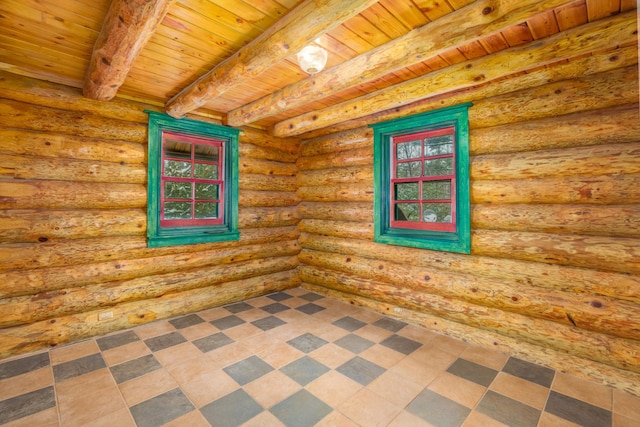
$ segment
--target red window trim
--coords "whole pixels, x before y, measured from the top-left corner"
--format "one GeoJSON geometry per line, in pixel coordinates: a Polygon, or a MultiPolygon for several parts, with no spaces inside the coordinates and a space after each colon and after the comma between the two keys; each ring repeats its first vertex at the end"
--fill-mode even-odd
{"type": "Polygon", "coordinates": [[[162,131],[160,191],[160,226],[165,227],[182,227],[203,226],[220,225],[224,223],[224,216],[225,208],[224,203],[225,197],[225,182],[223,178],[225,175],[224,165],[225,153],[225,146],[224,141],[216,139],[189,135],[175,132],[162,131]],[[218,166],[218,180],[209,179],[195,178],[194,175],[195,167],[191,167],[191,178],[171,177],[165,176],[165,160],[172,160],[187,161],[183,158],[174,158],[165,156],[164,144],[167,137],[175,138],[182,142],[191,144],[190,157],[190,162],[192,165],[199,164],[214,164],[218,166]],[[191,198],[187,199],[169,199],[165,198],[165,182],[193,182],[191,198]],[[165,206],[165,202],[188,202],[191,206],[191,219],[164,219],[165,206]],[[195,204],[198,202],[213,202],[218,203],[218,218],[210,219],[195,219],[195,204]],[[205,161],[195,159],[195,152],[194,148],[195,144],[202,145],[217,146],[220,150],[217,162],[205,161]],[[219,186],[218,199],[195,199],[195,188],[197,183],[217,184],[219,186]]]}
{"type": "Polygon", "coordinates": [[[451,126],[441,128],[411,133],[392,137],[390,147],[390,155],[392,168],[390,177],[389,200],[390,205],[389,214],[389,225],[394,228],[452,232],[456,231],[456,151],[455,128],[451,126]],[[426,176],[422,173],[420,177],[402,178],[396,178],[397,165],[405,162],[397,160],[397,153],[396,146],[400,143],[436,137],[446,135],[452,135],[453,141],[453,149],[451,154],[428,156],[424,154],[424,143],[421,143],[421,157],[409,159],[406,162],[420,161],[423,169],[425,160],[444,158],[452,158],[452,168],[453,174],[426,176]],[[432,203],[451,203],[451,223],[423,222],[423,205],[425,201],[432,203]],[[444,181],[451,180],[451,190],[450,199],[422,199],[423,182],[432,181],[444,181]],[[399,203],[413,203],[418,204],[420,222],[395,220],[395,206],[399,203]],[[395,200],[395,184],[400,183],[418,181],[418,200],[395,200]]]}

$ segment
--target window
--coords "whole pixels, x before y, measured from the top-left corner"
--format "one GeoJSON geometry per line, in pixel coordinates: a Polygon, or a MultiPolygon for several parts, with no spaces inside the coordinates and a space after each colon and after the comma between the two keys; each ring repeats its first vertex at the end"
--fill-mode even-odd
{"type": "Polygon", "coordinates": [[[164,114],[148,111],[149,119],[148,232],[148,247],[155,247],[232,240],[237,240],[239,236],[237,221],[238,215],[238,130],[226,127],[188,119],[176,119],[164,114]]]}
{"type": "Polygon", "coordinates": [[[468,109],[471,103],[372,125],[374,132],[374,216],[374,239],[378,242],[406,246],[466,253],[470,252],[469,165],[468,154],[468,109]]]}

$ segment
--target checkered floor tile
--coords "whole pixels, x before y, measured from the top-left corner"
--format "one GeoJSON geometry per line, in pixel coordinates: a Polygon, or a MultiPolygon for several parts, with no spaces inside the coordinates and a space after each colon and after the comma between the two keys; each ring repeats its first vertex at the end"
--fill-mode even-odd
{"type": "Polygon", "coordinates": [[[300,288],[296,288],[237,303],[142,326],[122,332],[0,362],[0,425],[7,426],[208,426],[428,426],[443,427],[469,425],[550,426],[640,426],[640,398],[496,352],[476,347],[300,288]]]}

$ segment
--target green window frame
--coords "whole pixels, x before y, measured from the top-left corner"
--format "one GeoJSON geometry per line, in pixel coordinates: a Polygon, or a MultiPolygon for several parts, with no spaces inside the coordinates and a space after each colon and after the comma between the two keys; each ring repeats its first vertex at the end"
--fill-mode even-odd
{"type": "Polygon", "coordinates": [[[470,254],[471,245],[470,226],[469,141],[468,111],[472,103],[468,103],[371,125],[374,132],[374,241],[387,244],[470,254]],[[434,148],[443,138],[447,139],[448,149],[434,148]],[[438,220],[432,216],[434,207],[445,209],[444,213],[438,213],[438,220]],[[429,196],[435,188],[437,196],[429,196]],[[447,165],[438,169],[437,164],[447,165]],[[443,184],[448,189],[443,191],[443,184]]]}
{"type": "Polygon", "coordinates": [[[148,247],[157,247],[237,240],[241,237],[238,228],[238,140],[239,130],[223,126],[191,119],[177,119],[162,113],[146,111],[149,116],[148,129],[148,190],[147,229],[148,247]],[[184,170],[178,173],[169,171],[169,164],[184,165],[184,170]],[[176,206],[186,208],[176,215],[176,206]]]}

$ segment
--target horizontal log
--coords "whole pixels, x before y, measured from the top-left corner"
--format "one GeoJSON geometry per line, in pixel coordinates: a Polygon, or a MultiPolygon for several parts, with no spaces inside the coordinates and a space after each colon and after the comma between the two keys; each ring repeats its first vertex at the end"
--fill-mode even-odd
{"type": "Polygon", "coordinates": [[[561,176],[590,175],[594,176],[618,174],[622,172],[626,174],[640,174],[640,141],[631,143],[543,150],[521,153],[512,153],[477,156],[471,158],[470,165],[470,180],[501,180],[535,178],[561,176]]]}
{"type": "Polygon", "coordinates": [[[590,268],[616,272],[635,274],[640,273],[640,239],[576,235],[566,235],[547,233],[519,232],[487,230],[474,230],[472,234],[472,254],[517,259],[586,268],[590,268]]]}
{"type": "Polygon", "coordinates": [[[45,107],[82,112],[87,112],[105,117],[133,122],[146,123],[148,118],[144,110],[157,108],[137,102],[133,102],[118,98],[114,99],[107,103],[92,100],[84,97],[80,89],[66,85],[59,84],[22,76],[4,71],[0,71],[0,97],[45,107]]]}
{"type": "Polygon", "coordinates": [[[370,166],[360,165],[348,167],[316,170],[304,170],[299,172],[297,176],[297,183],[300,187],[311,186],[321,186],[341,184],[348,183],[346,184],[373,183],[373,165],[370,166]]]}
{"type": "Polygon", "coordinates": [[[470,133],[469,150],[472,156],[484,154],[511,153],[539,150],[567,148],[571,147],[636,142],[640,141],[640,123],[638,102],[615,107],[588,111],[582,111],[575,113],[484,128],[473,129],[470,133]]]}
{"type": "Polygon", "coordinates": [[[3,261],[0,265],[0,271],[19,270],[14,273],[20,276],[29,274],[35,268],[62,267],[112,261],[123,261],[129,259],[146,258],[171,254],[179,254],[186,255],[202,251],[211,250],[226,251],[232,248],[255,244],[262,244],[299,238],[299,232],[295,226],[277,227],[279,228],[246,229],[241,231],[240,240],[236,241],[177,246],[171,246],[159,248],[147,248],[146,238],[129,236],[74,240],[59,242],[44,242],[36,244],[0,244],[0,257],[3,261]]]}
{"type": "Polygon", "coordinates": [[[239,143],[239,155],[243,157],[276,161],[288,163],[294,163],[297,159],[297,153],[293,152],[293,153],[276,148],[273,147],[256,145],[244,142],[239,143]]]}
{"type": "Polygon", "coordinates": [[[471,213],[472,229],[486,229],[512,231],[523,231],[553,233],[567,233],[615,237],[640,238],[640,205],[522,205],[518,204],[512,205],[483,204],[472,206],[471,213]]]}
{"type": "Polygon", "coordinates": [[[295,176],[297,171],[296,167],[294,163],[287,163],[268,160],[256,159],[245,157],[241,157],[239,160],[239,172],[240,176],[247,174],[274,175],[289,176],[295,176]]]}
{"type": "Polygon", "coordinates": [[[146,147],[138,143],[114,141],[93,138],[11,129],[0,129],[0,139],[2,143],[0,151],[9,154],[83,160],[132,164],[143,164],[146,160],[146,147]]]}
{"type": "Polygon", "coordinates": [[[491,181],[486,180],[470,182],[470,199],[472,204],[494,203],[499,204],[511,203],[524,204],[598,204],[617,205],[636,204],[640,203],[640,175],[603,175],[599,176],[557,177],[549,178],[513,180],[491,181]]]}
{"type": "Polygon", "coordinates": [[[47,180],[90,182],[121,183],[135,184],[147,182],[147,171],[143,164],[132,164],[82,160],[0,154],[0,178],[47,180]]]}
{"type": "Polygon", "coordinates": [[[294,269],[284,272],[226,283],[219,285],[213,293],[209,287],[168,294],[153,300],[144,300],[120,304],[109,308],[113,316],[104,320],[98,320],[98,315],[105,310],[99,310],[56,318],[54,323],[48,320],[0,330],[0,358],[16,355],[108,333],[155,321],[227,304],[298,286],[300,282],[294,269]]]}
{"type": "Polygon", "coordinates": [[[426,268],[435,268],[456,273],[468,274],[470,272],[478,276],[526,287],[531,286],[594,297],[606,296],[640,304],[640,276],[600,271],[592,269],[549,264],[521,260],[480,256],[470,256],[454,253],[380,244],[370,241],[302,233],[299,239],[302,248],[349,256],[354,255],[376,260],[382,260],[401,264],[410,260],[412,266],[426,268]]]}
{"type": "Polygon", "coordinates": [[[370,309],[388,316],[392,316],[407,323],[424,327],[429,331],[433,331],[453,337],[462,341],[507,354],[541,365],[613,387],[640,396],[640,374],[614,367],[575,356],[562,351],[553,350],[546,346],[541,346],[494,332],[466,325],[427,313],[425,309],[414,310],[394,304],[377,301],[362,296],[340,291],[309,283],[303,281],[302,288],[352,304],[370,309]]]}
{"type": "Polygon", "coordinates": [[[0,180],[0,209],[126,209],[147,207],[147,190],[145,184],[96,183],[56,181],[15,180],[14,181],[0,180]]]}
{"type": "MultiPolygon", "coordinates": [[[[250,144],[269,149],[281,151],[297,157],[298,150],[300,143],[297,138],[281,138],[273,136],[261,130],[250,128],[242,128],[242,131],[239,136],[240,146],[242,147],[243,143],[250,144]]],[[[288,161],[289,157],[285,157],[282,161],[288,161]]],[[[272,160],[279,160],[277,159],[269,159],[272,160]]]]}
{"type": "Polygon", "coordinates": [[[373,209],[371,203],[365,203],[339,202],[331,203],[301,202],[298,208],[302,219],[317,219],[322,220],[345,221],[366,222],[373,223],[373,209]]]}
{"type": "Polygon", "coordinates": [[[279,192],[283,192],[287,191],[291,192],[295,192],[297,188],[297,181],[295,176],[270,175],[252,174],[240,174],[239,179],[239,188],[249,190],[261,190],[279,192]]]}
{"type": "Polygon", "coordinates": [[[29,270],[28,272],[16,271],[1,273],[0,298],[39,295],[59,291],[66,288],[76,288],[98,284],[103,285],[118,281],[123,281],[162,274],[178,273],[191,269],[231,264],[274,257],[288,257],[297,255],[301,248],[295,240],[287,240],[234,247],[223,250],[212,248],[196,252],[170,254],[136,258],[127,258],[123,257],[108,261],[53,267],[29,270]]]}
{"type": "Polygon", "coordinates": [[[373,223],[367,223],[349,222],[325,220],[307,219],[302,219],[299,224],[298,227],[301,232],[308,233],[352,239],[358,239],[373,240],[373,223]]]}
{"type": "MultiPolygon", "coordinates": [[[[414,296],[427,297],[437,296],[449,300],[455,300],[538,318],[591,331],[609,334],[614,336],[636,340],[640,339],[639,304],[602,297],[596,298],[536,287],[515,285],[466,273],[455,273],[434,268],[415,267],[406,263],[394,263],[355,256],[348,256],[310,251],[306,249],[299,254],[299,262],[322,269],[341,272],[354,278],[378,281],[402,287],[407,298],[414,296]]],[[[301,279],[306,280],[305,275],[300,271],[301,279]]]]}
{"type": "Polygon", "coordinates": [[[300,219],[299,213],[295,207],[274,207],[260,208],[256,207],[249,210],[245,209],[240,211],[238,220],[239,228],[242,229],[249,228],[272,227],[280,227],[296,225],[300,219]]]}
{"type": "Polygon", "coordinates": [[[373,159],[373,144],[365,148],[361,148],[334,153],[323,154],[314,156],[304,157],[298,159],[297,164],[298,170],[302,171],[309,170],[328,169],[338,167],[371,166],[373,159]]]}
{"type": "Polygon", "coordinates": [[[373,129],[368,127],[364,127],[333,134],[325,135],[310,139],[303,140],[300,146],[299,153],[300,157],[308,157],[339,152],[352,150],[362,148],[368,148],[372,147],[373,141],[373,129]]]}
{"type": "Polygon", "coordinates": [[[130,122],[111,118],[105,118],[88,112],[72,111],[43,107],[34,106],[26,103],[2,99],[0,103],[0,127],[13,128],[35,131],[51,132],[86,137],[92,137],[110,140],[146,143],[147,139],[147,124],[130,122]]]}
{"type": "Polygon", "coordinates": [[[144,236],[146,231],[147,217],[146,211],[142,209],[136,209],[116,210],[107,209],[103,210],[93,210],[71,211],[67,210],[35,211],[20,211],[10,210],[0,211],[0,243],[22,243],[63,240],[68,239],[81,239],[101,237],[124,236],[144,236]]]}
{"type": "Polygon", "coordinates": [[[274,257],[179,271],[175,273],[141,276],[135,279],[102,283],[81,288],[65,288],[55,292],[40,293],[34,296],[16,297],[0,301],[0,328],[6,328],[53,318],[80,313],[133,301],[154,299],[170,293],[182,292],[187,290],[207,287],[211,288],[224,283],[271,274],[296,268],[298,264],[297,257],[274,257]]]}
{"type": "Polygon", "coordinates": [[[239,193],[239,201],[238,203],[240,208],[259,207],[273,207],[296,206],[300,201],[300,199],[295,192],[275,191],[257,191],[241,189],[239,193]]]}
{"type": "Polygon", "coordinates": [[[297,192],[301,200],[313,202],[372,202],[374,195],[373,184],[350,184],[341,186],[326,186],[300,187],[297,192]]]}

